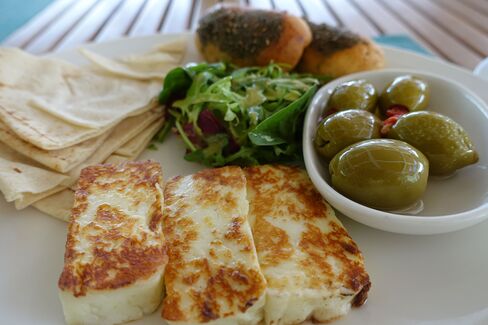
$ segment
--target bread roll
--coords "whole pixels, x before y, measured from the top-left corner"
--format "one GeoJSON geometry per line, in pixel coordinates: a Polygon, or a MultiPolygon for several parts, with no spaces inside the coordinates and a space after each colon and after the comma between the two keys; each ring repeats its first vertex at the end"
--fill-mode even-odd
{"type": "Polygon", "coordinates": [[[254,10],[238,7],[230,7],[226,6],[212,11],[201,19],[197,31],[197,46],[206,60],[210,62],[225,61],[241,66],[263,66],[272,62],[285,64],[287,69],[293,69],[299,61],[304,49],[311,41],[311,31],[305,21],[300,18],[283,13],[272,11],[254,10]]]}
{"type": "Polygon", "coordinates": [[[332,27],[325,24],[317,24],[309,23],[313,38],[311,43],[305,50],[298,67],[298,71],[319,75],[327,75],[333,77],[337,77],[348,74],[361,71],[383,68],[385,64],[383,51],[374,43],[371,40],[348,31],[332,27]]]}

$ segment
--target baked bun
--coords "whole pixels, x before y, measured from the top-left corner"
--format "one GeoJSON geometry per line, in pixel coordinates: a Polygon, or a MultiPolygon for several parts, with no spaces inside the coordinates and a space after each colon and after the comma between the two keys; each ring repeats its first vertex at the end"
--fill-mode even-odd
{"type": "Polygon", "coordinates": [[[319,75],[327,75],[333,77],[337,77],[356,72],[383,68],[385,64],[383,51],[374,43],[371,40],[353,33],[324,24],[315,24],[308,22],[313,36],[311,44],[305,50],[298,67],[298,71],[319,75]]]}
{"type": "Polygon", "coordinates": [[[271,11],[246,9],[241,7],[219,6],[201,19],[197,31],[196,43],[201,53],[208,62],[225,61],[240,66],[263,66],[272,62],[285,64],[286,69],[293,69],[299,61],[305,47],[310,44],[312,37],[310,29],[305,21],[298,17],[279,12],[271,11]]]}

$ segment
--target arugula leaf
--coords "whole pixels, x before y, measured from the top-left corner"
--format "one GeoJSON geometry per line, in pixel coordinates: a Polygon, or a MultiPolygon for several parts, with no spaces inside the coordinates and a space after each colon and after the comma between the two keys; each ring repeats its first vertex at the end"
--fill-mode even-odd
{"type": "Polygon", "coordinates": [[[260,146],[268,146],[286,143],[290,140],[290,136],[294,136],[297,129],[297,124],[300,120],[299,117],[304,111],[307,106],[310,99],[318,87],[313,86],[304,94],[298,99],[293,102],[286,107],[276,112],[260,123],[248,134],[249,138],[253,144],[260,146]]]}

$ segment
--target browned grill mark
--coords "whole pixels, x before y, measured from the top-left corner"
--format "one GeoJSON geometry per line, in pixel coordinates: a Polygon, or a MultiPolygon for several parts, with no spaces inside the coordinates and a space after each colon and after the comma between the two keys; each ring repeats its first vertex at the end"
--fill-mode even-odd
{"type": "Polygon", "coordinates": [[[153,195],[157,203],[153,204],[150,210],[149,223],[150,230],[154,232],[161,232],[161,194],[155,186],[162,183],[162,179],[160,165],[154,162],[146,161],[144,162],[129,162],[118,166],[109,164],[88,167],[82,170],[75,195],[75,201],[69,226],[65,257],[65,265],[58,283],[60,289],[72,291],[75,296],[84,296],[89,289],[99,290],[120,288],[131,284],[140,279],[148,278],[167,262],[167,255],[163,236],[160,245],[147,245],[148,233],[138,231],[138,236],[128,236],[133,230],[136,225],[137,219],[108,204],[102,204],[97,207],[95,218],[88,224],[82,227],[76,220],[88,209],[89,194],[95,191],[106,190],[128,191],[143,187],[145,192],[153,195]],[[76,248],[80,235],[85,236],[91,245],[88,252],[79,252],[76,248]],[[86,253],[93,256],[90,263],[79,262],[78,258],[86,253]],[[128,176],[129,182],[116,181],[123,175],[128,176]]]}
{"type": "Polygon", "coordinates": [[[238,167],[225,167],[217,169],[207,169],[186,178],[174,178],[167,183],[164,193],[166,202],[163,216],[164,232],[169,244],[168,248],[169,262],[165,272],[166,296],[163,302],[162,315],[164,319],[171,321],[182,321],[205,322],[230,316],[238,312],[244,312],[253,305],[256,300],[264,294],[265,281],[260,272],[251,266],[235,261],[229,264],[223,261],[233,256],[226,244],[232,241],[245,248],[252,249],[252,240],[243,234],[243,229],[246,219],[236,210],[240,194],[245,189],[246,181],[242,170],[238,167]],[[211,241],[208,250],[209,258],[202,256],[189,259],[185,257],[198,239],[197,227],[207,226],[212,227],[210,221],[201,220],[193,221],[192,216],[186,215],[196,206],[188,206],[189,202],[197,199],[197,206],[217,206],[227,214],[233,216],[224,229],[209,229],[216,238],[211,241]],[[192,194],[180,190],[181,182],[192,182],[192,194]],[[187,285],[189,291],[183,294],[179,291],[181,283],[187,285]],[[190,302],[183,307],[182,302],[183,296],[190,302]]]}
{"type": "MultiPolygon", "coordinates": [[[[355,305],[361,305],[366,299],[370,284],[369,277],[365,270],[363,258],[359,249],[339,222],[333,218],[328,216],[328,206],[316,190],[305,172],[301,168],[279,165],[264,165],[245,169],[248,182],[248,193],[250,201],[250,217],[255,219],[252,227],[254,239],[261,267],[265,275],[267,268],[276,266],[286,261],[293,260],[306,276],[306,287],[312,289],[319,289],[325,287],[342,289],[360,296],[355,299],[355,305]],[[275,224],[282,218],[284,222],[289,219],[297,221],[304,227],[296,247],[292,246],[288,233],[275,224]],[[331,265],[331,259],[337,264],[337,269],[331,265]]],[[[282,280],[271,277],[267,278],[268,287],[286,289],[289,284],[286,280],[282,280]]]]}

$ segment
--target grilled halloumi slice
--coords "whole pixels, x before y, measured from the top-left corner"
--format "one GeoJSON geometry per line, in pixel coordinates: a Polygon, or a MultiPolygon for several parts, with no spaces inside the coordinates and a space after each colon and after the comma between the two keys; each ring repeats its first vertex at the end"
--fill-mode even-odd
{"type": "Polygon", "coordinates": [[[91,166],[82,170],[78,183],[67,236],[64,267],[58,285],[65,318],[68,324],[116,324],[136,319],[154,311],[162,301],[163,275],[167,260],[166,248],[162,228],[162,211],[163,201],[161,168],[157,162],[145,161],[143,162],[130,162],[119,165],[108,164],[91,166]]]}
{"type": "Polygon", "coordinates": [[[210,325],[237,324],[256,324],[262,320],[266,285],[265,280],[260,270],[250,227],[247,220],[248,204],[246,197],[246,181],[243,171],[238,167],[225,167],[216,169],[207,169],[190,176],[174,178],[167,183],[164,193],[166,201],[163,220],[164,233],[168,243],[169,260],[165,274],[166,296],[163,301],[162,317],[170,324],[192,324],[205,323],[210,325]]]}
{"type": "Polygon", "coordinates": [[[251,224],[260,266],[268,284],[265,309],[265,324],[297,324],[308,319],[323,322],[346,314],[352,305],[364,304],[370,285],[369,277],[364,268],[363,258],[358,248],[335,215],[333,210],[322,198],[308,178],[307,174],[298,168],[278,165],[264,165],[245,169],[248,187],[248,199],[250,203],[249,220],[251,224]]]}

